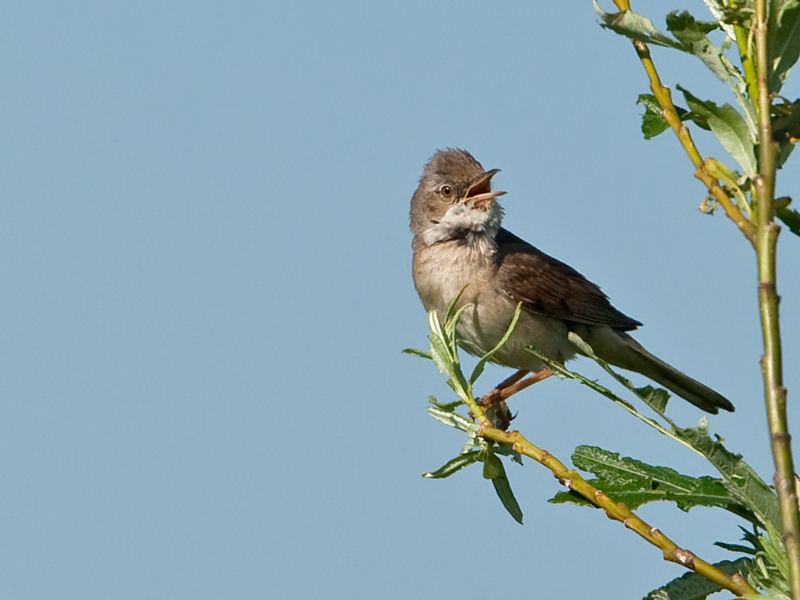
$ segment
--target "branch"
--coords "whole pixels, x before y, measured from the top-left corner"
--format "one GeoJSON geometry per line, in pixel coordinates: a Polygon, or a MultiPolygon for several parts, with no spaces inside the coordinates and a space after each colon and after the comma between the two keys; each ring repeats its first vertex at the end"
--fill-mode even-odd
{"type": "Polygon", "coordinates": [[[707,579],[739,596],[754,595],[759,594],[739,573],[729,576],[687,550],[680,547],[657,529],[649,525],[633,513],[625,504],[615,502],[600,490],[589,484],[574,470],[567,469],[557,458],[532,444],[517,431],[507,432],[491,427],[486,420],[482,422],[477,434],[485,439],[505,444],[510,444],[516,452],[530,457],[550,470],[562,485],[578,493],[595,505],[604,510],[609,518],[620,522],[650,543],[661,549],[665,560],[677,563],[696,572],[707,579]]]}
{"type": "MultiPolygon", "coordinates": [[[[457,327],[460,316],[469,305],[455,309],[460,294],[450,304],[443,322],[439,319],[437,311],[433,310],[428,313],[428,322],[430,329],[430,354],[417,350],[407,350],[406,352],[431,358],[440,372],[448,376],[447,382],[469,409],[479,424],[476,435],[485,439],[512,445],[513,449],[532,458],[552,471],[562,484],[582,495],[592,503],[604,509],[609,517],[619,521],[662,550],[665,560],[675,562],[693,570],[709,580],[739,595],[758,595],[757,591],[739,574],[730,576],[678,546],[658,530],[649,526],[632,512],[626,505],[614,502],[600,490],[587,483],[576,471],[568,469],[553,456],[530,443],[518,432],[507,432],[493,426],[489,418],[474,398],[472,385],[482,373],[486,363],[510,338],[522,311],[522,303],[517,305],[513,319],[507,330],[496,346],[480,358],[469,378],[465,377],[462,371],[458,354],[457,327]]],[[[505,398],[522,388],[511,383],[507,388],[505,398]]],[[[505,382],[517,382],[518,374],[505,382]]]]}
{"type": "Polygon", "coordinates": [[[776,171],[776,147],[772,140],[772,126],[770,118],[771,96],[768,87],[770,64],[768,54],[768,16],[766,0],[756,0],[755,35],[757,67],[759,123],[759,172],[754,181],[758,202],[756,215],[757,223],[756,249],[758,260],[758,295],[764,343],[764,353],[761,362],[763,372],[767,413],[772,451],[776,469],[774,481],[780,503],[784,545],[787,553],[792,594],[793,600],[800,600],[800,521],[794,479],[794,469],[786,413],[786,390],[783,385],[781,345],[776,276],[776,250],[779,227],[774,221],[774,194],[776,171]]]}
{"type": "MultiPolygon", "coordinates": [[[[705,184],[709,191],[723,208],[726,214],[737,226],[751,243],[755,243],[756,230],[754,226],[731,200],[716,178],[710,174],[706,168],[704,160],[693,141],[690,132],[683,124],[672,101],[670,90],[662,84],[660,78],[652,60],[647,44],[641,41],[635,40],[633,44],[649,78],[651,91],[661,105],[664,118],[670,126],[682,145],[695,167],[695,177],[705,184]]],[[[630,11],[630,4],[628,0],[614,0],[617,7],[622,11],[630,11]]]]}

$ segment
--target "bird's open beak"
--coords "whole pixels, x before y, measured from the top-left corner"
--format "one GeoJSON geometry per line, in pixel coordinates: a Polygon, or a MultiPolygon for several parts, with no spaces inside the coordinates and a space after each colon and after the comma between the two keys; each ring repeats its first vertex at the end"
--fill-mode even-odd
{"type": "Polygon", "coordinates": [[[503,191],[491,191],[490,186],[490,182],[493,176],[499,172],[499,169],[493,169],[486,172],[475,182],[471,185],[465,197],[465,201],[477,208],[484,208],[488,206],[493,199],[507,193],[503,191]]]}

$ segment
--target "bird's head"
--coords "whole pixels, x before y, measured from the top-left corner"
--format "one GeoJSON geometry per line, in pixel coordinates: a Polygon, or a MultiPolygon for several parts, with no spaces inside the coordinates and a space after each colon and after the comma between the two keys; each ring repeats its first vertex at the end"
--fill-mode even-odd
{"type": "Polygon", "coordinates": [[[418,187],[412,198],[410,218],[411,231],[428,245],[454,239],[464,239],[475,235],[493,237],[500,227],[503,211],[496,199],[506,192],[491,190],[491,179],[500,170],[494,169],[487,171],[468,152],[458,149],[449,149],[436,152],[426,165],[418,187]]]}

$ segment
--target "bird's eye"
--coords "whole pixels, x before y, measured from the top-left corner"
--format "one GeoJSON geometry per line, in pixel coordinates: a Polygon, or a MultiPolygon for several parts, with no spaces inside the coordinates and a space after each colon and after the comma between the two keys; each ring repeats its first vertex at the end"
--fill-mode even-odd
{"type": "Polygon", "coordinates": [[[445,185],[440,188],[440,190],[441,194],[446,198],[450,198],[453,194],[453,189],[450,185],[445,185]]]}

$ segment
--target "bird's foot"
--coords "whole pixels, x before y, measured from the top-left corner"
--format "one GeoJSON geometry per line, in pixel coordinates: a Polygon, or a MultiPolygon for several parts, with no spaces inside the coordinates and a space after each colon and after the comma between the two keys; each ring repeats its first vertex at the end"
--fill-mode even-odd
{"type": "Polygon", "coordinates": [[[528,371],[520,370],[499,384],[479,399],[478,403],[483,409],[493,426],[499,429],[506,430],[514,417],[506,403],[507,399],[526,388],[553,375],[549,368],[545,367],[528,377],[528,371]]]}
{"type": "Polygon", "coordinates": [[[483,408],[484,413],[492,427],[505,431],[507,430],[516,415],[511,412],[507,404],[504,400],[500,400],[483,408]]]}

